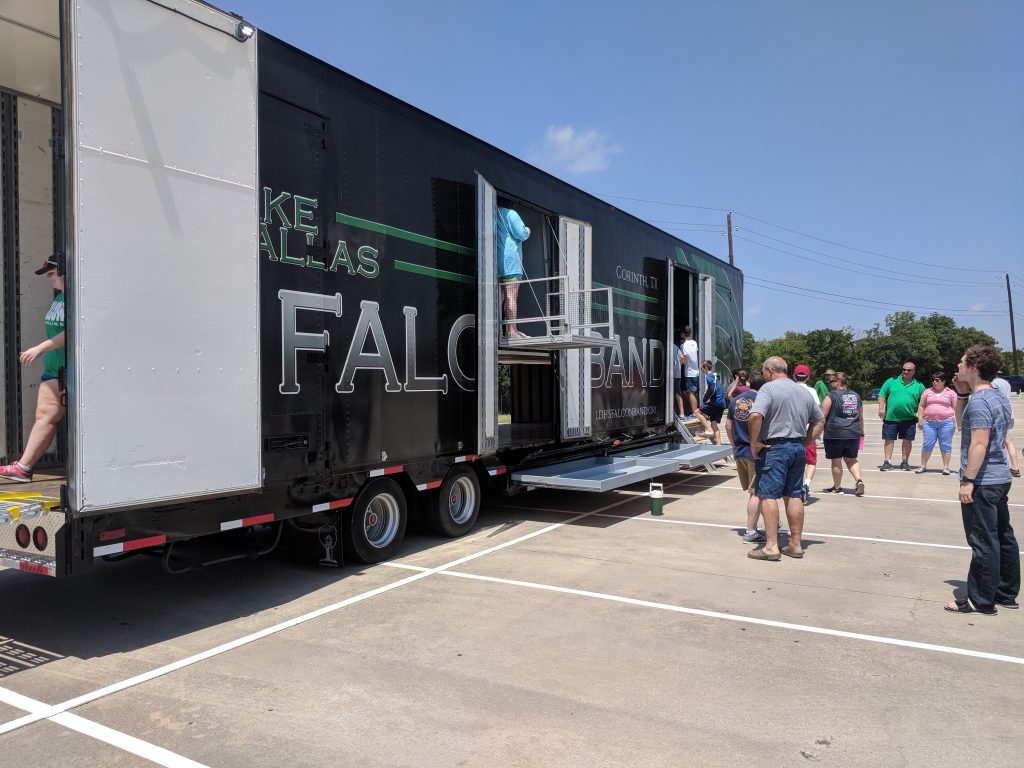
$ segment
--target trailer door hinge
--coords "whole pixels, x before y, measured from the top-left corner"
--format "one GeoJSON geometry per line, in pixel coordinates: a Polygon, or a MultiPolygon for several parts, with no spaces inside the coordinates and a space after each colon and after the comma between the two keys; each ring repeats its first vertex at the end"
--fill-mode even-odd
{"type": "Polygon", "coordinates": [[[63,135],[59,135],[51,138],[49,143],[55,156],[59,158],[64,158],[65,154],[65,143],[63,135]]]}

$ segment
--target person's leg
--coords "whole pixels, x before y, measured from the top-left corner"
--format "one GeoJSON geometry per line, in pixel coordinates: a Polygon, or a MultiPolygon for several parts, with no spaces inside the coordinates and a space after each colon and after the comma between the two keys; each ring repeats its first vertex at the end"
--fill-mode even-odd
{"type": "Polygon", "coordinates": [[[1004,604],[1015,602],[1020,590],[1021,577],[1020,568],[1020,550],[1011,525],[1007,498],[1010,485],[1006,484],[1002,488],[996,500],[997,526],[1000,559],[999,580],[995,595],[997,602],[1004,604]]]}
{"type": "Polygon", "coordinates": [[[883,463],[882,468],[887,469],[891,467],[891,460],[894,448],[894,443],[896,436],[896,422],[883,421],[882,427],[883,449],[883,463]]]}
{"type": "Polygon", "coordinates": [[[899,422],[899,434],[896,436],[902,440],[901,449],[901,469],[906,471],[910,469],[909,462],[913,447],[913,441],[916,435],[917,423],[916,419],[899,422]]]}
{"type": "Polygon", "coordinates": [[[684,408],[683,399],[679,391],[676,391],[674,395],[675,402],[677,413],[681,418],[684,414],[684,408]]]}
{"type": "Polygon", "coordinates": [[[805,507],[799,496],[784,498],[785,509],[790,537],[785,550],[794,554],[799,554],[803,552],[801,539],[804,520],[804,513],[805,507]]]}
{"type": "Polygon", "coordinates": [[[766,554],[776,555],[779,553],[778,538],[779,508],[777,499],[759,499],[759,510],[765,530],[766,542],[764,546],[764,550],[766,554]]]}
{"type": "Polygon", "coordinates": [[[913,446],[913,441],[905,438],[902,442],[902,461],[905,463],[909,463],[909,459],[911,455],[913,446]]]}
{"type": "Polygon", "coordinates": [[[842,460],[845,462],[847,468],[850,472],[856,482],[861,482],[861,469],[859,459],[856,457],[846,457],[842,460]]]}
{"type": "Polygon", "coordinates": [[[950,420],[942,423],[939,432],[939,444],[943,467],[943,474],[949,474],[949,468],[955,430],[955,420],[950,420]]]}
{"type": "Polygon", "coordinates": [[[509,338],[514,338],[518,333],[516,328],[517,310],[517,298],[519,290],[519,283],[513,280],[503,284],[503,288],[505,299],[505,316],[507,323],[507,334],[509,338]]]}
{"type": "Polygon", "coordinates": [[[925,421],[923,428],[923,437],[920,464],[916,472],[920,474],[926,471],[927,465],[939,435],[939,423],[927,421],[925,421]]]}
{"type": "Polygon", "coordinates": [[[701,424],[704,436],[711,438],[713,443],[717,441],[713,432],[712,431],[711,423],[701,409],[698,408],[693,411],[693,416],[696,417],[701,424]]]}
{"type": "Polygon", "coordinates": [[[65,409],[60,403],[60,394],[56,380],[41,382],[38,394],[35,421],[19,463],[26,468],[31,468],[45,453],[51,444],[56,433],[57,426],[65,414],[65,409]]]}
{"type": "Polygon", "coordinates": [[[758,508],[765,530],[766,541],[763,548],[763,554],[770,555],[775,559],[779,558],[778,536],[779,518],[778,500],[786,479],[786,457],[779,452],[780,445],[775,445],[763,452],[757,464],[756,497],[759,501],[758,508]]]}
{"type": "Polygon", "coordinates": [[[712,420],[710,423],[710,427],[713,434],[711,439],[714,444],[721,444],[720,426],[720,422],[716,420],[712,420]]]}
{"type": "Polygon", "coordinates": [[[973,551],[968,574],[967,585],[968,598],[975,608],[984,611],[993,609],[999,580],[999,548],[996,507],[993,500],[999,496],[990,492],[989,487],[982,485],[974,486],[972,504],[961,504],[963,524],[968,543],[973,551]]]}
{"type": "Polygon", "coordinates": [[[831,471],[833,486],[833,488],[837,488],[841,487],[842,473],[843,475],[842,464],[842,459],[838,458],[833,458],[831,461],[831,471]]]}
{"type": "Polygon", "coordinates": [[[757,531],[757,522],[760,512],[759,508],[760,502],[757,496],[749,493],[746,507],[747,519],[747,524],[746,528],[748,532],[757,531]]]}
{"type": "Polygon", "coordinates": [[[786,551],[792,554],[802,554],[801,538],[804,519],[804,504],[801,498],[801,485],[804,474],[806,461],[806,453],[802,443],[784,443],[789,464],[788,473],[785,490],[783,495],[790,538],[786,551]]]}

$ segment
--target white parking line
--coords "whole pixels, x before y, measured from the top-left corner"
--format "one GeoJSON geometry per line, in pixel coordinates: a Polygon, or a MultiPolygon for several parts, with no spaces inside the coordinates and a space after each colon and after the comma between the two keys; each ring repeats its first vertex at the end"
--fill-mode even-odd
{"type": "MultiPolygon", "coordinates": [[[[906,501],[919,501],[941,503],[960,504],[959,499],[937,498],[907,497],[866,494],[863,499],[899,500],[906,501]]],[[[694,484],[690,483],[689,487],[705,489],[739,491],[743,490],[740,486],[723,484],[707,485],[694,484]]],[[[1024,508],[1024,504],[1014,503],[1009,503],[1008,506],[1012,508],[1024,508]]],[[[833,498],[847,498],[851,494],[843,494],[841,495],[833,496],[833,498]]],[[[818,497],[818,495],[812,490],[811,497],[818,497]]]]}
{"type": "MultiPolygon", "coordinates": [[[[53,717],[52,721],[75,731],[91,737],[157,764],[171,768],[207,768],[202,764],[189,759],[158,746],[107,727],[71,713],[63,713],[53,717]]],[[[0,688],[0,701],[16,708],[35,713],[40,712],[48,708],[45,704],[12,691],[0,688]]]]}
{"type": "Polygon", "coordinates": [[[544,584],[450,571],[445,571],[441,575],[591,598],[709,618],[843,638],[911,648],[1016,664],[1024,664],[1024,658],[960,648],[825,628],[691,608],[608,594],[544,584]]]}
{"type": "MultiPolygon", "coordinates": [[[[44,704],[38,711],[28,710],[29,714],[0,725],[0,735],[45,719],[52,719],[66,711],[152,680],[275,634],[408,584],[544,534],[594,514],[634,501],[632,496],[601,507],[591,512],[581,513],[563,522],[555,523],[544,528],[410,576],[392,583],[343,600],[194,655],[52,706],[44,704]]],[[[0,695],[7,694],[18,696],[13,692],[0,687],[0,695]]],[[[685,479],[667,487],[671,488],[689,482],[685,479]]]]}

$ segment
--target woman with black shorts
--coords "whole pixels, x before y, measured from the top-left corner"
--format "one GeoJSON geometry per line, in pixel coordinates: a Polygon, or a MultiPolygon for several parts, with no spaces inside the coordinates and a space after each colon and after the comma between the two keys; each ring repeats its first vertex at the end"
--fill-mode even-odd
{"type": "Polygon", "coordinates": [[[849,388],[850,380],[847,374],[840,372],[833,379],[835,388],[827,396],[821,405],[825,420],[823,439],[826,458],[830,459],[833,484],[825,493],[842,493],[841,484],[844,461],[855,481],[855,496],[864,496],[865,488],[861,476],[858,454],[859,442],[864,433],[863,410],[860,396],[849,388]]]}

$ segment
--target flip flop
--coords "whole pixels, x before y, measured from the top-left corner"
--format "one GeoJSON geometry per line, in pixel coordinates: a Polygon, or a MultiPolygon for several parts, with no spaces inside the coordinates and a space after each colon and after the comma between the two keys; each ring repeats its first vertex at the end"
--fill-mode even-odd
{"type": "Polygon", "coordinates": [[[944,607],[945,611],[961,614],[965,614],[996,615],[997,611],[994,607],[988,611],[983,611],[974,607],[966,597],[960,600],[954,600],[952,604],[956,607],[950,607],[951,604],[947,603],[944,607]]]}
{"type": "Polygon", "coordinates": [[[766,553],[762,547],[754,550],[748,551],[747,556],[748,558],[761,561],[770,561],[777,562],[781,560],[781,555],[777,554],[773,555],[766,553]]]}
{"type": "Polygon", "coordinates": [[[801,559],[805,556],[803,551],[797,552],[793,551],[789,546],[785,546],[780,549],[781,554],[782,554],[795,559],[801,559]]]}

